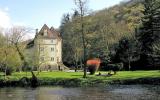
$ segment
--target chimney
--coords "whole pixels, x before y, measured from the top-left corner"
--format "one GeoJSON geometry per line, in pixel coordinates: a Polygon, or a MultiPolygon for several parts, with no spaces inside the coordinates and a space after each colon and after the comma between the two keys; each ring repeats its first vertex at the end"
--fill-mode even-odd
{"type": "Polygon", "coordinates": [[[38,34],[38,29],[36,29],[36,34],[38,34]]]}

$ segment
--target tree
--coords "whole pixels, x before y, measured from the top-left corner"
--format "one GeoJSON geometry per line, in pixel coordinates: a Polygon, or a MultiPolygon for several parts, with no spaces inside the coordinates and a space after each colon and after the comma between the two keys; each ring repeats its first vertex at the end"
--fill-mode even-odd
{"type": "Polygon", "coordinates": [[[18,54],[15,49],[14,47],[9,40],[9,37],[7,35],[5,36],[1,34],[0,35],[0,67],[1,71],[3,71],[5,75],[5,79],[6,79],[6,75],[11,75],[11,73],[17,69],[17,67],[21,65],[21,62],[19,58],[18,54]]]}
{"type": "Polygon", "coordinates": [[[87,5],[85,4],[87,4],[87,0],[75,0],[75,4],[77,7],[77,12],[78,10],[80,14],[80,18],[81,30],[82,39],[83,51],[83,58],[84,62],[83,60],[84,64],[84,73],[83,78],[86,78],[87,69],[86,62],[86,45],[85,40],[86,42],[85,38],[84,27],[85,29],[84,24],[84,17],[86,14],[87,9],[87,5]]]}
{"type": "Polygon", "coordinates": [[[62,36],[63,40],[63,44],[62,49],[63,47],[62,51],[63,49],[63,58],[62,56],[64,64],[66,64],[67,61],[67,65],[72,63],[73,62],[73,58],[72,60],[73,56],[72,57],[73,52],[71,48],[72,48],[71,42],[73,41],[71,41],[73,37],[71,36],[73,33],[71,30],[71,26],[70,21],[71,23],[70,19],[70,15],[68,14],[64,14],[62,17],[60,28],[60,32],[62,36]]]}
{"type": "Polygon", "coordinates": [[[139,31],[137,35],[137,37],[141,45],[141,59],[140,59],[143,65],[146,66],[144,65],[149,65],[152,61],[148,60],[150,59],[150,55],[152,55],[154,51],[153,48],[154,44],[159,41],[160,41],[160,33],[159,35],[160,29],[159,30],[160,22],[160,14],[159,16],[160,12],[160,1],[158,0],[144,0],[144,12],[143,10],[144,17],[142,17],[142,24],[139,29],[139,31]]]}
{"type": "MultiPolygon", "coordinates": [[[[94,57],[100,57],[103,63],[105,61],[108,62],[110,58],[112,63],[117,62],[114,59],[116,45],[118,45],[119,41],[124,37],[129,38],[134,40],[134,33],[135,27],[138,27],[141,21],[140,20],[143,15],[141,11],[144,9],[143,4],[142,6],[142,1],[137,0],[137,1],[133,0],[132,1],[123,3],[124,4],[117,5],[107,9],[105,9],[98,11],[93,12],[89,14],[84,13],[86,14],[83,16],[83,24],[84,28],[83,31],[85,39],[85,45],[86,47],[85,52],[86,50],[85,57],[86,59],[94,57]]],[[[72,66],[76,65],[76,63],[84,62],[83,55],[84,55],[83,40],[80,36],[82,36],[82,32],[81,28],[82,26],[80,10],[77,6],[77,9],[74,10],[73,14],[70,14],[69,21],[65,21],[68,22],[62,25],[63,26],[60,30],[62,34],[63,40],[63,58],[64,64],[69,63],[68,66],[72,66]],[[79,60],[76,59],[78,58],[79,60]]],[[[127,66],[128,61],[128,59],[126,62],[127,66]]],[[[64,19],[68,19],[67,17],[64,19]]],[[[77,0],[78,3],[79,0],[77,0]]]]}
{"type": "Polygon", "coordinates": [[[139,60],[139,51],[138,53],[139,49],[139,46],[136,39],[134,38],[130,39],[126,38],[122,38],[119,42],[119,44],[116,51],[116,57],[117,57],[119,61],[117,62],[122,62],[126,64],[128,64],[128,68],[125,69],[131,70],[131,62],[139,60]]]}
{"type": "Polygon", "coordinates": [[[68,24],[70,21],[70,15],[68,14],[64,14],[62,17],[60,28],[60,32],[63,36],[64,33],[66,24],[68,24]]]}
{"type": "Polygon", "coordinates": [[[30,29],[20,26],[14,26],[13,28],[9,29],[7,33],[9,36],[9,40],[11,43],[12,44],[13,44],[16,49],[16,50],[18,53],[20,58],[23,63],[22,68],[22,70],[26,71],[28,66],[28,64],[24,55],[24,53],[23,53],[26,46],[26,43],[24,43],[24,39],[26,38],[24,38],[27,33],[30,32],[30,29]]]}

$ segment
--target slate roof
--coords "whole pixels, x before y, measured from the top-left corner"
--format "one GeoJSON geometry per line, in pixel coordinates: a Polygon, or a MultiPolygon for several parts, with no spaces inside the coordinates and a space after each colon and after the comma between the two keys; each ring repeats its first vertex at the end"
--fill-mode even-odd
{"type": "Polygon", "coordinates": [[[36,33],[35,38],[32,40],[28,41],[27,46],[26,48],[30,48],[34,46],[34,40],[39,36],[41,37],[39,38],[53,39],[57,39],[61,40],[62,39],[61,34],[52,27],[49,29],[49,27],[45,24],[44,24],[40,31],[36,33]],[[47,30],[47,36],[44,36],[44,30],[47,30]]]}
{"type": "Polygon", "coordinates": [[[46,24],[44,24],[40,31],[37,33],[36,34],[36,35],[41,37],[42,38],[55,39],[61,39],[61,37],[60,33],[56,31],[53,27],[49,28],[46,24]],[[44,30],[47,30],[47,36],[44,36],[44,30]]]}

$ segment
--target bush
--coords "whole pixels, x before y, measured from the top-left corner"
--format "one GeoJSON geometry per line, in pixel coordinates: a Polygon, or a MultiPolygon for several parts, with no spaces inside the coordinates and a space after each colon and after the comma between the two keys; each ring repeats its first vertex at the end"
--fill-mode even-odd
{"type": "Polygon", "coordinates": [[[95,73],[98,69],[100,65],[101,62],[100,59],[96,58],[88,60],[87,59],[87,63],[88,69],[91,75],[95,74],[95,73]]]}
{"type": "Polygon", "coordinates": [[[6,75],[11,75],[14,70],[12,67],[6,67],[6,65],[2,65],[4,66],[1,66],[0,71],[5,73],[6,71],[6,75]]]}
{"type": "Polygon", "coordinates": [[[7,68],[6,71],[6,75],[11,75],[13,71],[11,68],[7,68]]]}
{"type": "Polygon", "coordinates": [[[122,70],[123,68],[123,63],[117,63],[115,64],[108,64],[107,66],[109,70],[114,72],[115,75],[117,73],[115,72],[122,70]]]}
{"type": "Polygon", "coordinates": [[[96,74],[94,73],[98,70],[99,66],[95,65],[88,65],[88,71],[89,71],[91,75],[96,74]]]}

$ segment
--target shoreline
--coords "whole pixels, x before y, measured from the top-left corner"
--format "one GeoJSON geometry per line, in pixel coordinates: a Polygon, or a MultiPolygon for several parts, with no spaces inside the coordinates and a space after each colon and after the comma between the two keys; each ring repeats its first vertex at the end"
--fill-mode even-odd
{"type": "MultiPolygon", "coordinates": [[[[108,85],[160,85],[160,77],[156,77],[152,78],[151,77],[147,77],[147,78],[128,79],[120,80],[121,79],[111,80],[107,80],[95,79],[91,79],[85,78],[87,79],[79,78],[69,78],[71,79],[65,78],[48,78],[38,79],[38,86],[36,87],[47,86],[54,86],[71,87],[104,87],[108,85]]],[[[29,80],[7,80],[9,81],[0,80],[0,88],[5,87],[30,87],[32,86],[31,81],[28,77],[29,80]]]]}

